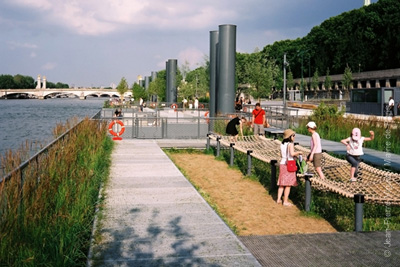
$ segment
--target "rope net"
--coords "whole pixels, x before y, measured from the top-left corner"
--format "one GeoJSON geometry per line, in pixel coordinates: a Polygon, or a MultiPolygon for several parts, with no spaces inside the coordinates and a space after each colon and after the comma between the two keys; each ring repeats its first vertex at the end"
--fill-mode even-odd
{"type": "MultiPolygon", "coordinates": [[[[308,171],[314,175],[310,179],[315,189],[333,192],[349,198],[353,198],[355,194],[363,194],[366,202],[373,203],[396,205],[400,205],[400,174],[377,169],[363,162],[359,164],[357,182],[349,182],[351,165],[345,160],[339,159],[324,152],[322,160],[322,171],[325,176],[325,180],[319,177],[312,164],[308,162],[308,171]]],[[[263,137],[249,136],[238,137],[237,141],[234,143],[230,136],[221,136],[210,133],[209,137],[214,140],[219,139],[221,145],[229,147],[232,142],[235,149],[244,153],[251,151],[251,156],[269,164],[272,160],[280,161],[280,146],[281,142],[278,140],[274,140],[263,137]]],[[[305,156],[310,153],[310,149],[296,144],[295,149],[302,152],[305,156]]],[[[304,175],[298,174],[299,178],[304,178],[304,175]]]]}

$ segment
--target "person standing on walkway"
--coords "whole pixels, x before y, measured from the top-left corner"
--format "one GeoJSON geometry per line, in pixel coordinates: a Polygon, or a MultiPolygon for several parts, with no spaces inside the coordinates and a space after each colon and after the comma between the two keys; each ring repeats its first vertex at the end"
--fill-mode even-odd
{"type": "Polygon", "coordinates": [[[243,117],[240,119],[237,115],[236,117],[229,121],[226,127],[226,133],[232,136],[230,137],[231,142],[236,142],[239,133],[236,127],[238,124],[240,127],[240,133],[242,137],[243,135],[243,125],[246,121],[247,120],[243,117]]]}
{"type": "Polygon", "coordinates": [[[392,113],[392,117],[394,117],[394,108],[395,102],[393,98],[394,97],[390,97],[389,99],[388,106],[387,116],[390,116],[390,113],[392,113]]]}
{"type": "Polygon", "coordinates": [[[143,99],[141,96],[139,102],[140,111],[143,112],[143,99]]]}
{"type": "Polygon", "coordinates": [[[310,144],[311,150],[310,154],[307,157],[307,161],[312,162],[315,169],[321,179],[324,179],[325,177],[322,171],[322,156],[323,158],[321,140],[320,135],[316,132],[317,128],[317,126],[315,122],[311,121],[306,125],[308,131],[311,135],[311,140],[310,144]]]}
{"type": "Polygon", "coordinates": [[[252,124],[254,132],[254,135],[258,136],[256,135],[263,136],[264,134],[264,126],[266,118],[265,113],[265,112],[261,107],[260,103],[256,103],[255,108],[252,113],[252,124]]]}
{"type": "Polygon", "coordinates": [[[194,101],[194,108],[197,109],[199,108],[199,101],[197,97],[196,97],[194,101]]]}
{"type": "Polygon", "coordinates": [[[290,190],[292,186],[297,186],[296,172],[289,172],[287,169],[287,160],[293,160],[293,157],[297,156],[302,155],[302,151],[294,152],[294,146],[295,132],[290,129],[286,129],[283,136],[283,140],[280,147],[281,151],[281,159],[279,169],[278,187],[279,185],[278,191],[277,204],[282,204],[282,195],[284,196],[283,201],[283,206],[294,206],[288,201],[289,193],[290,195],[290,190]]]}
{"type": "Polygon", "coordinates": [[[365,137],[361,136],[361,132],[359,128],[354,128],[348,138],[341,140],[342,144],[346,145],[347,150],[346,159],[351,165],[350,174],[350,182],[354,182],[357,181],[358,171],[358,167],[361,160],[361,156],[364,154],[363,151],[363,145],[364,141],[369,141],[374,140],[374,133],[373,131],[369,131],[370,135],[370,137],[365,137]]]}

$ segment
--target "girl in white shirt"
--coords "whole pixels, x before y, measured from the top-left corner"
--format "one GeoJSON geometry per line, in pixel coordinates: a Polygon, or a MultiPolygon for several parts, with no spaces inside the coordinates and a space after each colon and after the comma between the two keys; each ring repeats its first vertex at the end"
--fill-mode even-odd
{"type": "Polygon", "coordinates": [[[347,150],[346,159],[351,165],[350,176],[350,181],[353,182],[357,181],[357,173],[359,164],[361,160],[361,156],[364,154],[363,151],[363,142],[366,141],[370,141],[374,139],[374,133],[373,131],[369,131],[370,135],[370,137],[365,137],[361,136],[361,132],[359,128],[354,128],[351,133],[351,136],[345,139],[341,140],[342,144],[346,145],[347,150]]]}

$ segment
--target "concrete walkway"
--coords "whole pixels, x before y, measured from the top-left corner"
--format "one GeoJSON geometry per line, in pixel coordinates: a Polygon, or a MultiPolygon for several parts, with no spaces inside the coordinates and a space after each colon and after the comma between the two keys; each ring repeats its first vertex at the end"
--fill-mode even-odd
{"type": "Polygon", "coordinates": [[[160,148],[155,140],[123,140],[118,142],[112,156],[112,163],[110,181],[105,190],[105,205],[102,218],[96,224],[97,236],[101,235],[89,254],[89,266],[260,266],[257,260],[212,209],[160,148]]]}

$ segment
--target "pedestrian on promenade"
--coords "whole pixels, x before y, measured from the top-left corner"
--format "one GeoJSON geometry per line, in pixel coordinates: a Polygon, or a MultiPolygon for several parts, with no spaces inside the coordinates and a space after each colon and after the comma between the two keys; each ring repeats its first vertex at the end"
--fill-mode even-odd
{"type": "Polygon", "coordinates": [[[197,97],[196,97],[194,101],[194,109],[198,109],[199,107],[199,101],[197,97]]]}
{"type": "Polygon", "coordinates": [[[254,134],[255,135],[263,136],[264,134],[264,125],[266,120],[265,113],[265,112],[261,107],[260,103],[256,103],[255,108],[252,113],[252,123],[254,134]]]}
{"type": "Polygon", "coordinates": [[[361,160],[361,156],[364,154],[363,151],[363,143],[366,141],[370,141],[374,139],[374,133],[373,131],[369,131],[370,135],[370,137],[365,137],[361,136],[361,132],[359,128],[354,128],[348,138],[341,140],[342,144],[346,145],[347,150],[346,159],[351,165],[350,174],[350,182],[354,182],[357,181],[358,171],[358,167],[361,160]]]}
{"type": "Polygon", "coordinates": [[[277,205],[282,203],[282,195],[284,195],[283,202],[283,206],[294,206],[288,201],[289,193],[290,195],[290,190],[292,186],[297,186],[296,172],[289,172],[287,169],[287,161],[292,160],[297,156],[302,155],[302,152],[299,151],[297,152],[294,151],[294,146],[295,132],[290,129],[286,129],[283,136],[283,140],[280,147],[281,151],[281,158],[279,170],[278,187],[277,205]]]}
{"type": "Polygon", "coordinates": [[[390,113],[392,113],[392,117],[394,117],[394,108],[395,102],[392,96],[391,98],[390,96],[388,106],[387,116],[390,116],[390,113]]]}
{"type": "Polygon", "coordinates": [[[143,98],[140,98],[139,103],[140,111],[143,112],[143,98]]]}
{"type": "Polygon", "coordinates": [[[242,137],[243,135],[243,124],[246,123],[246,119],[244,117],[240,118],[237,115],[236,117],[229,121],[226,127],[226,133],[232,136],[230,137],[231,142],[236,142],[239,133],[236,127],[238,124],[240,127],[240,133],[242,137]]]}
{"type": "Polygon", "coordinates": [[[321,140],[320,136],[317,132],[317,126],[315,122],[311,121],[306,125],[308,131],[311,135],[311,140],[310,144],[311,150],[310,154],[307,157],[307,161],[312,162],[315,169],[321,179],[324,179],[325,177],[322,171],[322,156],[323,158],[321,140]]]}
{"type": "Polygon", "coordinates": [[[123,117],[122,114],[122,109],[121,108],[117,108],[114,113],[114,117],[118,118],[122,118],[123,117]]]}

